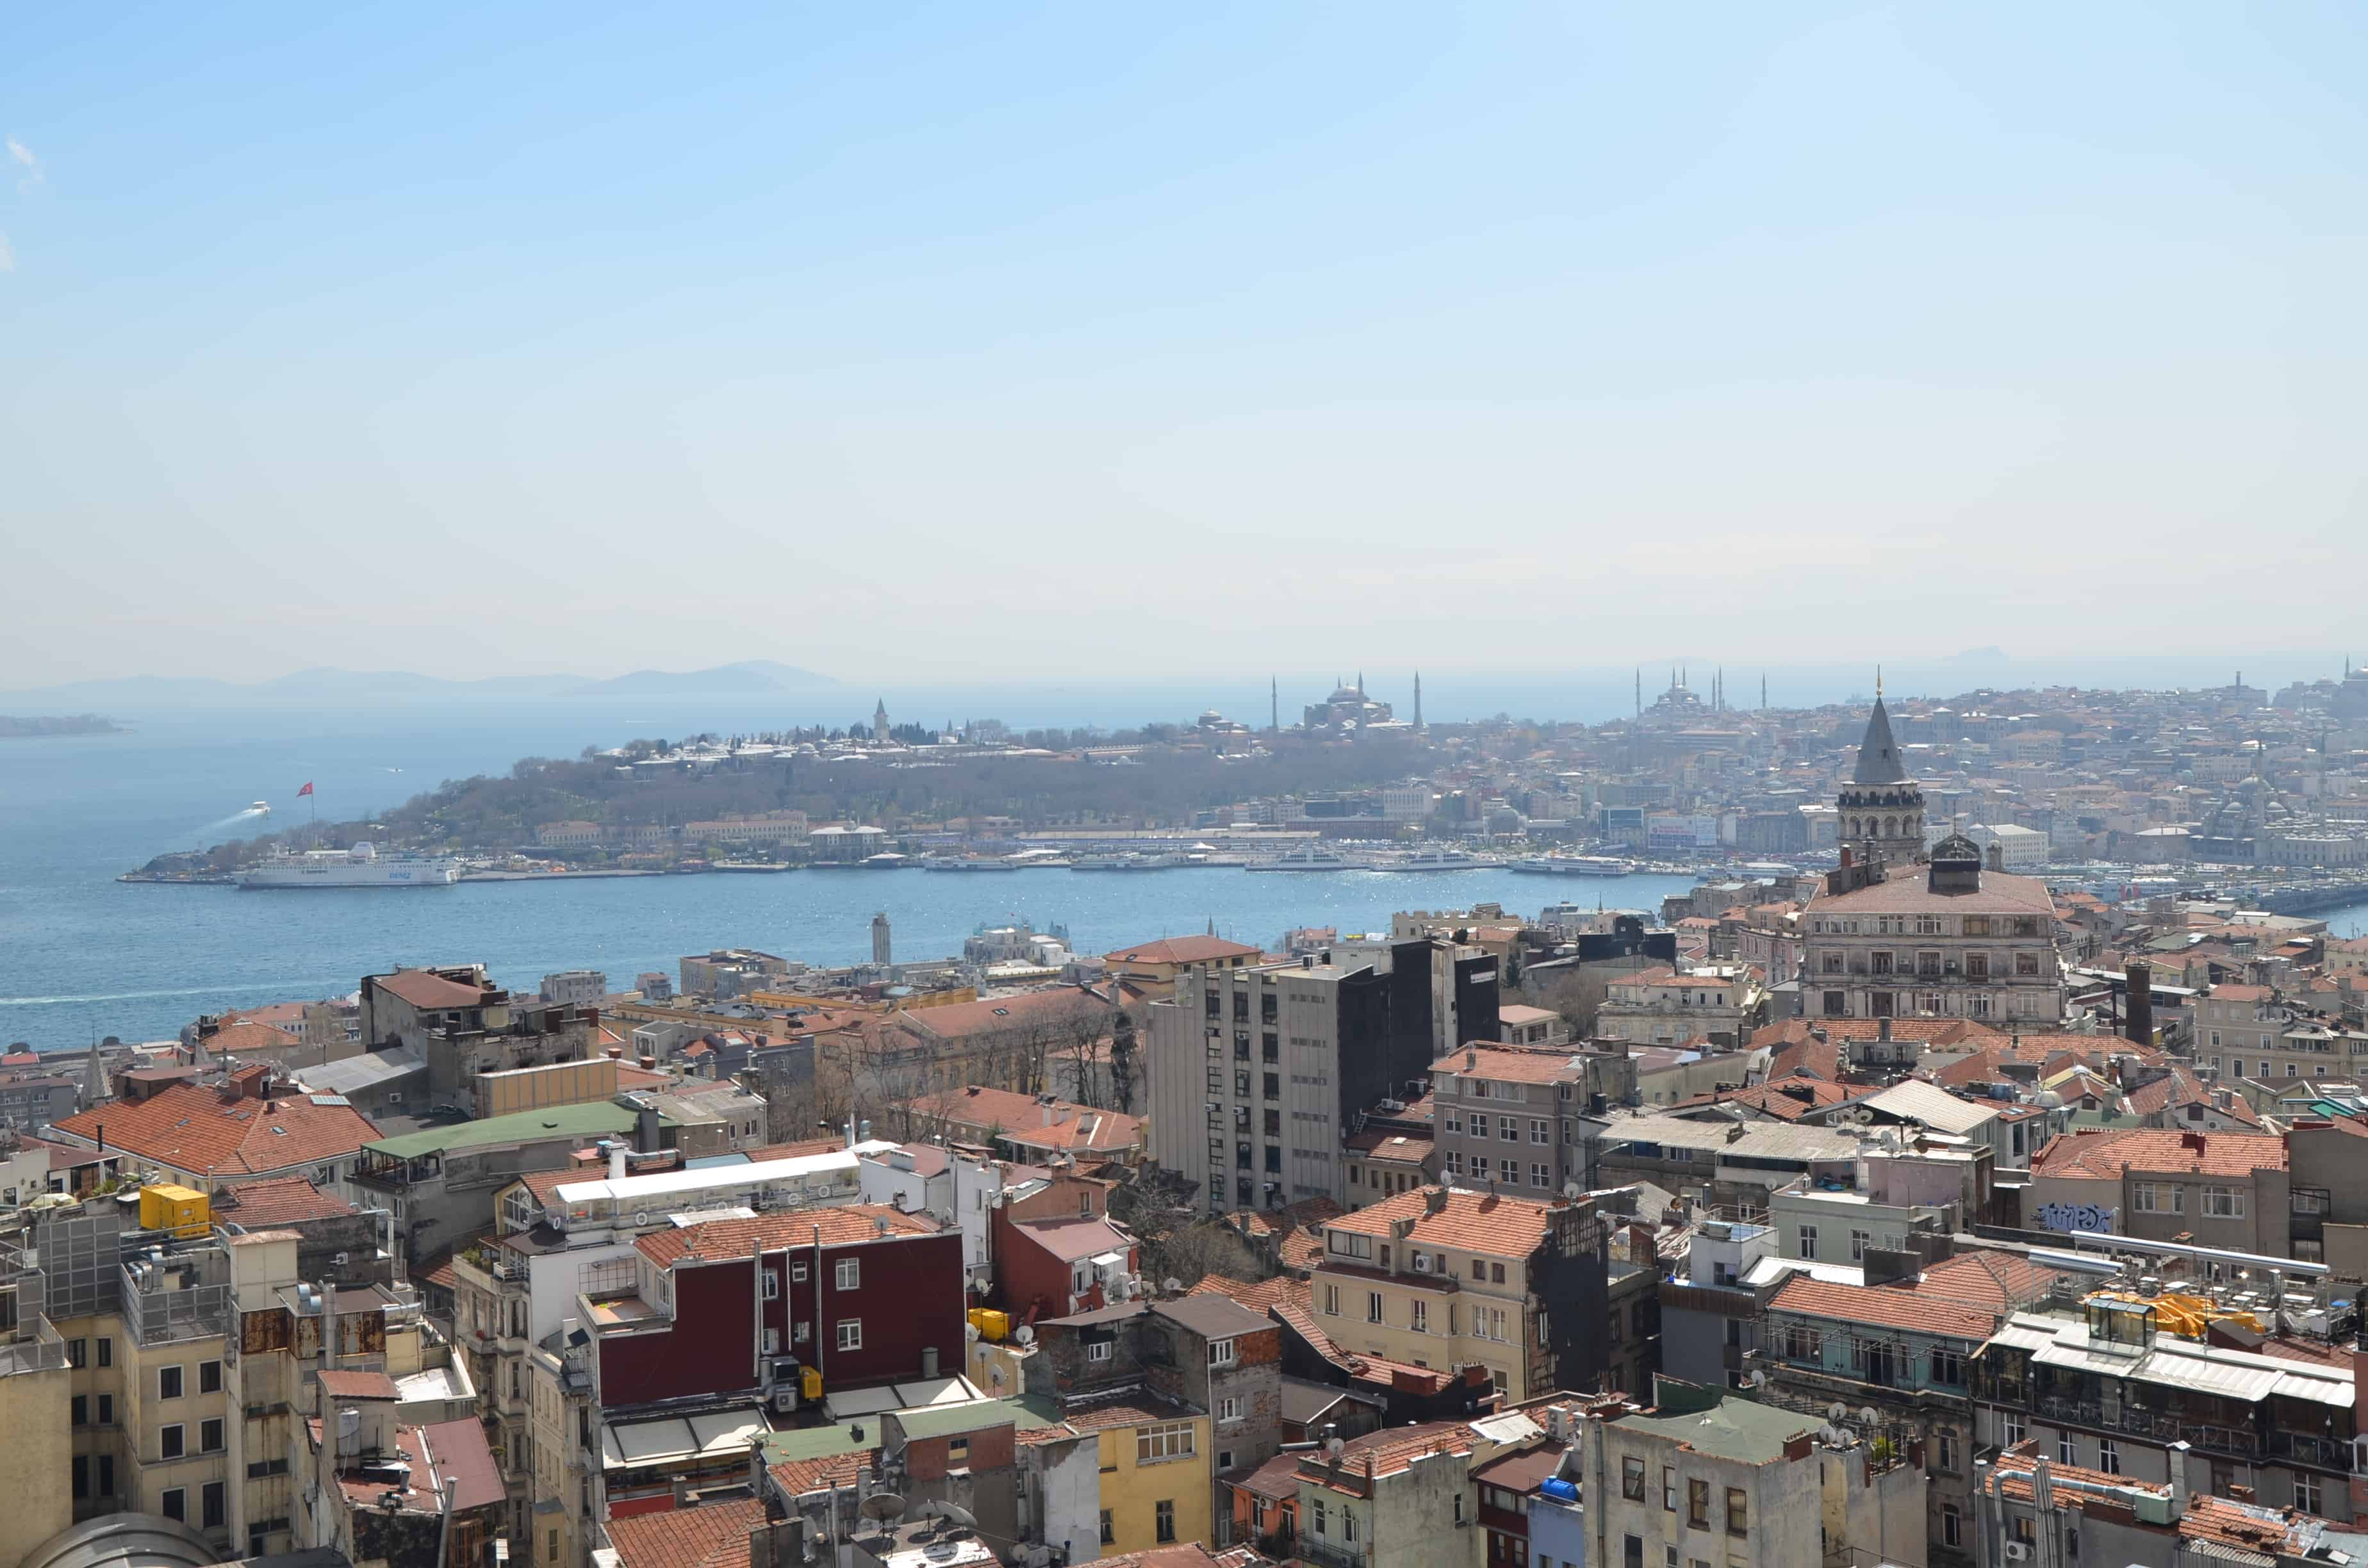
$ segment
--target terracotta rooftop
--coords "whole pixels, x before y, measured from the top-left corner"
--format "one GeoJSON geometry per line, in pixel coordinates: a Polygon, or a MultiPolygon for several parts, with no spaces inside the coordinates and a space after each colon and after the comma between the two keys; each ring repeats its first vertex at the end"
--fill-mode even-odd
{"type": "Polygon", "coordinates": [[[1573,1064],[1577,1051],[1572,1047],[1520,1047],[1494,1045],[1467,1047],[1436,1060],[1429,1070],[1438,1079],[1452,1075],[1490,1082],[1551,1084],[1566,1080],[1575,1081],[1583,1076],[1583,1068],[1573,1064]]]}
{"type": "Polygon", "coordinates": [[[636,1251],[658,1267],[690,1267],[749,1257],[763,1250],[777,1250],[791,1244],[841,1246],[891,1237],[937,1233],[937,1226],[928,1219],[884,1205],[861,1204],[767,1211],[749,1218],[729,1218],[644,1234],[635,1241],[636,1251]]]}
{"type": "Polygon", "coordinates": [[[2287,1153],[2284,1139],[2270,1134],[2161,1130],[2084,1130],[2057,1135],[2032,1158],[2032,1176],[2118,1181],[2124,1172],[2249,1176],[2256,1169],[2286,1170],[2287,1153]]]}
{"type": "Polygon", "coordinates": [[[359,1211],[353,1203],[323,1192],[304,1176],[291,1176],[225,1184],[214,1195],[215,1218],[231,1221],[249,1230],[283,1226],[308,1221],[350,1216],[359,1211]]]}
{"type": "Polygon", "coordinates": [[[422,1011],[442,1011],[484,1006],[488,995],[498,994],[474,985],[453,981],[428,970],[407,970],[373,977],[370,983],[422,1011]]]}
{"type": "Polygon", "coordinates": [[[1050,1027],[1055,1028],[1105,1018],[1111,1011],[1108,1004],[1077,987],[1064,987],[985,998],[978,1001],[905,1010],[895,1015],[896,1022],[912,1032],[940,1040],[992,1035],[1011,1030],[1050,1027]]]}
{"type": "Polygon", "coordinates": [[[320,1104],[324,1097],[294,1093],[226,1101],[216,1089],[185,1083],[173,1085],[139,1102],[113,1101],[55,1124],[58,1131],[186,1171],[205,1176],[260,1175],[329,1161],[353,1153],[381,1136],[377,1126],[347,1103],[320,1104]]]}
{"type": "Polygon", "coordinates": [[[384,1372],[337,1370],[323,1370],[316,1374],[324,1393],[333,1400],[380,1400],[393,1401],[399,1398],[399,1392],[392,1378],[384,1372]]]}
{"type": "Polygon", "coordinates": [[[1160,938],[1103,954],[1107,963],[1191,964],[1235,959],[1254,960],[1260,956],[1261,949],[1204,935],[1160,938]]]}
{"type": "MultiPolygon", "coordinates": [[[[2054,905],[2043,880],[1985,869],[1979,872],[1979,890],[1953,894],[1930,892],[1926,875],[1911,870],[1862,889],[1821,899],[1812,906],[1819,915],[1851,915],[1944,911],[1958,914],[2054,915],[2054,905]]],[[[2052,935],[2051,929],[2042,929],[2041,936],[2052,935]]]]}
{"type": "Polygon", "coordinates": [[[749,1535],[766,1523],[765,1505],[756,1498],[737,1498],[703,1504],[694,1508],[673,1508],[626,1517],[612,1517],[604,1528],[623,1568],[745,1568],[750,1560],[749,1535]]]}
{"type": "Polygon", "coordinates": [[[1997,1328],[1996,1315],[1989,1312],[1937,1301],[1915,1288],[1896,1286],[1861,1287],[1832,1283],[1796,1273],[1770,1302],[1770,1310],[1804,1313],[1819,1318],[1984,1341],[1990,1337],[1997,1328]]]}
{"type": "Polygon", "coordinates": [[[1385,1242],[1392,1238],[1392,1221],[1411,1219],[1414,1225],[1404,1244],[1449,1248],[1509,1257],[1527,1257],[1540,1246],[1550,1230],[1558,1204],[1455,1188],[1417,1188],[1326,1221],[1326,1232],[1361,1234],[1385,1242]],[[1445,1200],[1439,1213],[1429,1212],[1429,1199],[1443,1192],[1445,1200]]]}

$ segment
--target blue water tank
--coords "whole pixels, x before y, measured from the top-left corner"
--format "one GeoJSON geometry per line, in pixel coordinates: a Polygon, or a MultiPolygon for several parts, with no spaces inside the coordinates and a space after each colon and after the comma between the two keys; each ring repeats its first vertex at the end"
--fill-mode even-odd
{"type": "Polygon", "coordinates": [[[1541,1483],[1540,1491],[1545,1495],[1558,1501],[1575,1503],[1578,1498],[1578,1487],[1572,1482],[1558,1478],[1551,1478],[1541,1483]]]}

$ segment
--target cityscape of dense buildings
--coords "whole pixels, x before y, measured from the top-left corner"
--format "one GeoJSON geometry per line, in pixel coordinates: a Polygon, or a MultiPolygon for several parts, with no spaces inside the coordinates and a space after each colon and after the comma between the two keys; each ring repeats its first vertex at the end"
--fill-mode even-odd
{"type": "Polygon", "coordinates": [[[1022,922],[978,929],[959,954],[903,960],[883,914],[851,966],[734,945],[632,978],[567,968],[514,990],[466,954],[357,977],[353,994],[198,1017],[176,1040],[0,1057],[0,1416],[21,1439],[0,1562],[65,1565],[104,1528],[153,1531],[177,1561],[611,1568],[805,1562],[1493,1568],[1687,1563],[2333,1562],[2368,1548],[2359,1290],[2368,1281],[2368,945],[2316,919],[2368,851],[2368,674],[2279,691],[1987,693],[1805,714],[1742,710],[1682,680],[1607,726],[1431,725],[1347,681],[1287,731],[1223,719],[1110,744],[1017,745],[985,724],[901,736],[882,708],[860,734],[658,747],[592,762],[618,782],[605,815],[530,824],[533,850],[580,866],[724,856],[961,866],[1053,852],[1082,872],[1113,857],[1487,854],[1535,867],[1540,908],[1401,909],[1383,931],[1304,926],[1257,942],[1151,933],[1099,955],[1022,922]],[[847,750],[1126,780],[1190,756],[1248,758],[1386,747],[1393,772],[1364,787],[1178,807],[819,820],[798,806],[661,822],[633,801],[847,750]],[[1583,908],[1554,880],[1645,857],[1699,873],[1656,908],[1583,908]]]}

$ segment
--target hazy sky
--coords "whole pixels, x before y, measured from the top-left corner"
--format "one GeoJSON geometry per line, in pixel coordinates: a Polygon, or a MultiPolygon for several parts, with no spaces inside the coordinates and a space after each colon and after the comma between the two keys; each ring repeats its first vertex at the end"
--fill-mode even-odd
{"type": "Polygon", "coordinates": [[[1432,670],[1621,664],[1680,647],[1738,664],[2003,646],[2012,653],[2278,642],[2360,604],[2368,13],[2357,5],[1625,6],[599,5],[16,7],[0,36],[0,687],[145,671],[256,678],[317,663],[461,675],[780,659],[854,678],[1420,665],[1432,670]]]}

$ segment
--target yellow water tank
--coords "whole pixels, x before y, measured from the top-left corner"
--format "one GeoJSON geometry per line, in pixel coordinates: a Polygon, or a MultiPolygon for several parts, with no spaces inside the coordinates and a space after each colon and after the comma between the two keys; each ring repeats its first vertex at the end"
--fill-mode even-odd
{"type": "Polygon", "coordinates": [[[141,1188],[141,1223],[143,1230],[166,1232],[177,1236],[202,1236],[210,1230],[210,1200],[206,1193],[173,1184],[154,1184],[141,1188]]]}
{"type": "Polygon", "coordinates": [[[822,1398],[823,1387],[823,1378],[819,1369],[812,1366],[805,1366],[801,1369],[801,1397],[807,1403],[816,1403],[822,1398]]]}
{"type": "Polygon", "coordinates": [[[973,1309],[967,1313],[970,1324],[976,1328],[981,1338],[987,1341],[1000,1343],[1008,1337],[1010,1328],[1009,1314],[1004,1311],[989,1309],[973,1309]]]}

